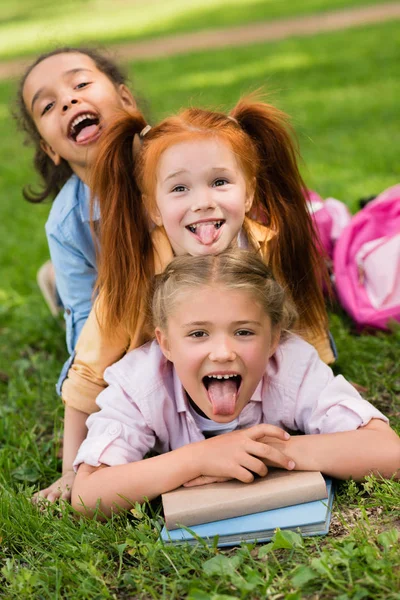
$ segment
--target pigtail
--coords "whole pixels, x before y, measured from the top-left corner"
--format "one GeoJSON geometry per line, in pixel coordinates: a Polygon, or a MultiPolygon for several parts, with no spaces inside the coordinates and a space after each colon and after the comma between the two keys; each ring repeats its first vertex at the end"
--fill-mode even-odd
{"type": "Polygon", "coordinates": [[[326,270],[317,248],[318,244],[303,192],[305,186],[299,171],[297,161],[298,153],[286,115],[274,106],[250,100],[242,99],[230,114],[250,137],[255,145],[259,159],[258,174],[256,178],[255,203],[254,208],[256,218],[268,226],[275,234],[274,243],[268,245],[269,251],[269,262],[274,273],[286,286],[299,314],[299,326],[310,328],[317,334],[328,325],[322,286],[326,270]]]}
{"type": "Polygon", "coordinates": [[[147,124],[142,114],[134,109],[120,112],[114,121],[108,125],[101,137],[98,154],[92,170],[90,186],[92,190],[92,212],[95,202],[99,204],[101,218],[100,223],[99,269],[96,287],[101,293],[105,313],[101,315],[102,325],[110,335],[122,323],[126,324],[129,331],[133,332],[138,324],[144,301],[147,296],[154,271],[152,247],[147,214],[142,202],[142,197],[135,173],[136,152],[133,147],[141,132],[147,124]]]}

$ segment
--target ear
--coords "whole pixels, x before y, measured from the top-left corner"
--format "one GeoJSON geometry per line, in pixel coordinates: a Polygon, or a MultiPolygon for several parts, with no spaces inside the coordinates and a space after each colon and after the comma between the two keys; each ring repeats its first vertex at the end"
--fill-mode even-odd
{"type": "Polygon", "coordinates": [[[166,334],[163,330],[158,327],[155,330],[155,335],[160,348],[166,359],[171,361],[171,356],[168,339],[166,334]]]}
{"type": "Polygon", "coordinates": [[[253,180],[250,185],[249,185],[246,193],[247,193],[245,201],[245,213],[249,212],[252,206],[254,200],[255,190],[255,179],[253,179],[253,180]]]}
{"type": "Polygon", "coordinates": [[[137,107],[136,101],[131,92],[127,86],[123,84],[121,84],[118,88],[118,92],[119,94],[124,108],[132,108],[136,109],[137,107]]]}
{"type": "Polygon", "coordinates": [[[60,165],[62,159],[60,155],[53,150],[52,147],[43,140],[40,140],[40,146],[42,150],[46,153],[56,166],[60,165]]]}
{"type": "MultiPolygon", "coordinates": [[[[164,224],[163,223],[161,215],[156,204],[154,202],[154,207],[152,206],[151,205],[148,209],[148,213],[152,222],[156,225],[160,227],[164,224]]],[[[143,195],[142,199],[145,206],[147,207],[148,205],[147,196],[143,195]]]]}

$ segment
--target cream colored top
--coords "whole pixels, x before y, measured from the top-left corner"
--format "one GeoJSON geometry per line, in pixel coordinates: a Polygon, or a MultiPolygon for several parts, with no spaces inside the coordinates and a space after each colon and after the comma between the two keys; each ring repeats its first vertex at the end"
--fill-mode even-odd
{"type": "MultiPolygon", "coordinates": [[[[135,335],[131,337],[122,326],[111,336],[106,336],[100,325],[97,315],[102,312],[101,297],[96,300],[77,342],[75,359],[62,386],[62,400],[69,406],[85,413],[90,414],[97,411],[96,399],[98,395],[107,385],[103,378],[105,369],[119,360],[129,351],[135,349],[150,340],[145,328],[145,315],[140,318],[135,335]]],[[[152,234],[155,261],[155,272],[160,274],[174,257],[170,243],[163,228],[155,228],[152,234]]],[[[269,229],[247,218],[246,227],[252,238],[252,242],[260,251],[263,258],[267,261],[268,253],[268,243],[274,235],[269,229]]],[[[306,332],[301,336],[317,349],[320,357],[327,364],[334,362],[334,358],[327,333],[322,330],[320,336],[310,335],[306,332]]]]}

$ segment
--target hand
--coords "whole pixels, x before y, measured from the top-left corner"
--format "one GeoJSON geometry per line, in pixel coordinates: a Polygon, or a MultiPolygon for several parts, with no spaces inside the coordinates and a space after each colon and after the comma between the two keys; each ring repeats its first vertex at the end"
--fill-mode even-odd
{"type": "MultiPolygon", "coordinates": [[[[219,482],[223,478],[234,478],[247,483],[253,481],[255,473],[264,477],[268,471],[266,463],[286,469],[291,470],[295,467],[295,463],[279,449],[267,443],[265,439],[287,442],[291,436],[283,430],[275,426],[266,424],[260,424],[244,430],[238,430],[199,442],[192,445],[193,454],[192,460],[196,461],[201,476],[211,478],[215,482],[217,477],[219,482]]],[[[192,481],[199,481],[199,476],[192,481]]]]}
{"type": "Polygon", "coordinates": [[[50,502],[54,502],[60,498],[67,501],[70,501],[71,497],[72,486],[75,478],[75,472],[71,470],[65,473],[56,481],[48,487],[34,494],[32,500],[34,503],[38,503],[43,500],[46,500],[50,502]]]}

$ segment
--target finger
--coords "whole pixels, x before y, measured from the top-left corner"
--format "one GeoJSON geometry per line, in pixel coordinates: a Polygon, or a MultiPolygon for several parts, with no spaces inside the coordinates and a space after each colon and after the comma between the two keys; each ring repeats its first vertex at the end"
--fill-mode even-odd
{"type": "Polygon", "coordinates": [[[238,466],[238,467],[235,471],[235,473],[234,478],[245,483],[251,483],[254,479],[254,475],[250,471],[243,467],[238,466]]]}
{"type": "Polygon", "coordinates": [[[62,490],[56,490],[58,491],[53,491],[48,494],[47,499],[50,502],[55,502],[60,497],[61,491],[62,490]]]}
{"type": "Polygon", "coordinates": [[[44,500],[46,500],[49,492],[51,490],[48,488],[44,488],[46,489],[40,490],[41,491],[35,493],[32,497],[31,500],[32,503],[37,504],[44,500]]]}
{"type": "Polygon", "coordinates": [[[241,466],[250,471],[257,474],[262,477],[266,476],[268,471],[267,467],[263,461],[251,455],[246,455],[241,463],[241,466]]]}
{"type": "Polygon", "coordinates": [[[293,460],[282,452],[273,446],[258,442],[252,441],[252,443],[247,445],[246,450],[252,455],[261,458],[266,461],[268,465],[278,466],[287,470],[292,470],[295,468],[295,464],[293,460]]]}
{"type": "Polygon", "coordinates": [[[65,489],[61,496],[61,499],[68,501],[72,500],[71,499],[71,489],[65,489]]]}
{"type": "Polygon", "coordinates": [[[250,438],[255,440],[263,437],[267,436],[283,440],[287,440],[290,439],[290,434],[283,430],[283,429],[273,425],[267,424],[260,424],[252,427],[247,430],[250,438]]]}

